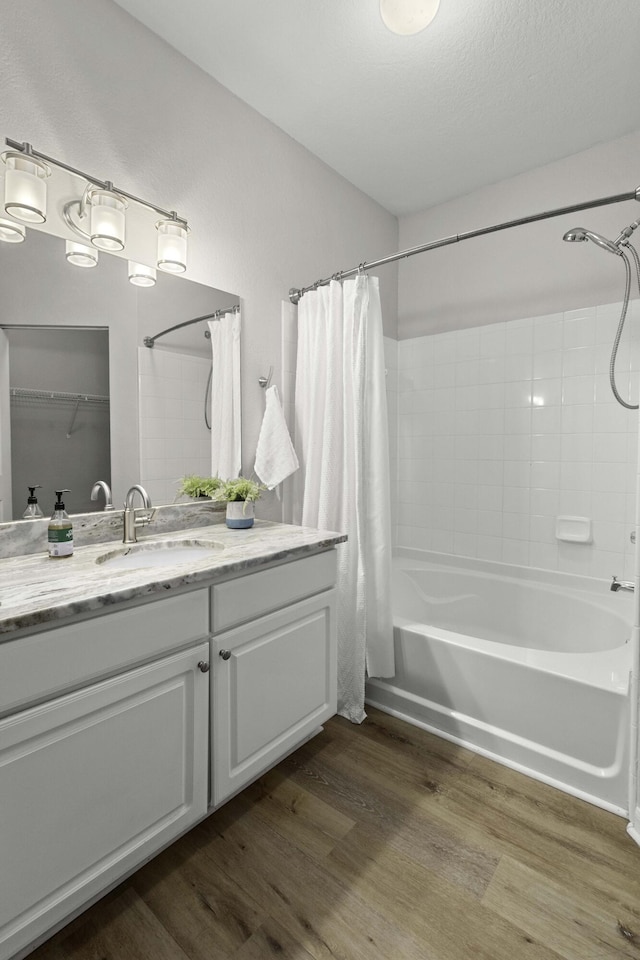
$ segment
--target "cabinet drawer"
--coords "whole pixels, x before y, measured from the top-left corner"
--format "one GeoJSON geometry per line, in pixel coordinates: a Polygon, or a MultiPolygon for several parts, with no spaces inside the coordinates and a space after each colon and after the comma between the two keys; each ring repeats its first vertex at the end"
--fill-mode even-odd
{"type": "Polygon", "coordinates": [[[306,558],[290,562],[216,585],[212,589],[212,629],[214,634],[256,618],[333,587],[336,579],[336,551],[332,549],[306,558]]]}
{"type": "Polygon", "coordinates": [[[85,682],[117,672],[208,635],[208,590],[204,589],[192,593],[166,598],[124,611],[107,613],[103,616],[0,644],[0,715],[19,709],[29,702],[43,699],[85,682]]]}

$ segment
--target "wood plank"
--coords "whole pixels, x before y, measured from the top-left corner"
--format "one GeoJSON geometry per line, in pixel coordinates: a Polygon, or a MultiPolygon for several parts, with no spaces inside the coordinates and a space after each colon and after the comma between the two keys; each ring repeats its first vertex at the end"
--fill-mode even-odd
{"type": "MultiPolygon", "coordinates": [[[[206,850],[214,869],[222,870],[230,877],[242,883],[246,891],[316,960],[328,960],[339,957],[351,960],[388,960],[396,957],[408,960],[428,960],[422,945],[408,932],[390,925],[382,905],[364,901],[284,838],[276,833],[249,810],[208,843],[206,850]]],[[[201,831],[214,828],[210,820],[200,826],[201,831]]]]}
{"type": "Polygon", "coordinates": [[[337,741],[341,741],[348,747],[365,739],[381,746],[386,745],[409,760],[423,761],[427,756],[441,767],[453,766],[459,768],[470,765],[477,755],[473,751],[431,733],[367,705],[367,718],[361,725],[355,725],[341,717],[336,717],[331,721],[330,734],[337,741]]]}
{"type": "Polygon", "coordinates": [[[61,931],[49,952],[44,946],[37,954],[39,960],[53,960],[60,951],[66,960],[130,960],[190,960],[152,911],[148,909],[133,890],[127,885],[117,897],[102,901],[85,914],[84,922],[80,925],[74,925],[71,932],[61,931]]]}
{"type": "Polygon", "coordinates": [[[313,960],[312,955],[307,952],[301,944],[292,938],[284,928],[271,918],[267,918],[261,926],[243,946],[236,955],[235,960],[265,960],[276,957],[280,960],[313,960]]]}
{"type": "Polygon", "coordinates": [[[287,764],[297,782],[303,781],[309,789],[325,796],[332,795],[332,802],[362,825],[368,823],[371,844],[377,830],[377,841],[389,844],[433,870],[465,887],[477,897],[481,897],[493,874],[500,854],[490,849],[488,844],[468,842],[466,826],[459,824],[454,826],[439,824],[429,816],[430,799],[440,793],[444,780],[459,777],[462,771],[453,764],[447,764],[435,774],[431,756],[419,760],[412,755],[398,757],[386,741],[374,742],[362,738],[332,759],[330,767],[309,758],[301,765],[296,754],[287,764]]]}
{"type": "Polygon", "coordinates": [[[551,879],[596,891],[602,896],[632,896],[640,902],[640,850],[625,833],[625,820],[484,758],[478,758],[471,766],[467,777],[445,785],[430,807],[430,816],[451,825],[455,823],[480,844],[485,843],[498,854],[506,854],[530,866],[551,879]]]}
{"type": "Polygon", "coordinates": [[[404,745],[400,749],[395,741],[383,740],[379,742],[371,737],[355,736],[335,760],[336,767],[347,768],[352,764],[365,776],[393,789],[404,789],[410,802],[439,792],[443,784],[465,776],[470,764],[465,757],[460,763],[458,756],[454,754],[447,756],[444,751],[435,752],[418,744],[404,745]]]}
{"type": "Polygon", "coordinates": [[[504,856],[483,899],[483,903],[497,913],[513,922],[535,939],[553,946],[554,950],[567,960],[619,960],[624,957],[637,959],[640,954],[640,906],[607,902],[597,896],[570,890],[509,857],[504,856]]]}
{"type": "Polygon", "coordinates": [[[474,757],[473,753],[377,711],[373,711],[374,716],[358,726],[338,717],[334,718],[328,726],[332,738],[331,751],[315,750],[313,741],[284,761],[281,767],[293,780],[339,809],[347,816],[357,819],[364,817],[382,821],[385,817],[385,811],[396,804],[414,806],[418,801],[441,792],[443,783],[464,776],[474,757]],[[342,749],[337,751],[334,746],[341,741],[342,749]],[[384,732],[388,721],[389,731],[384,732]]]}
{"type": "Polygon", "coordinates": [[[53,937],[40,947],[28,955],[30,960],[67,960],[67,956],[61,947],[53,937]]]}
{"type": "Polygon", "coordinates": [[[130,883],[144,902],[154,913],[191,960],[209,960],[213,956],[218,960],[229,960],[263,922],[266,914],[241,886],[221,871],[212,869],[206,850],[202,850],[193,834],[188,834],[180,844],[173,844],[136,873],[130,883]]]}
{"type": "Polygon", "coordinates": [[[526,776],[508,767],[499,764],[476,754],[470,768],[475,783],[484,790],[488,783],[494,796],[494,803],[513,809],[524,804],[527,808],[542,811],[549,831],[561,836],[568,834],[581,844],[588,837],[588,846],[604,853],[608,860],[614,860],[622,868],[637,869],[639,863],[636,845],[629,843],[625,818],[613,815],[599,807],[571,796],[545,783],[526,776]]]}
{"type": "Polygon", "coordinates": [[[476,960],[512,960],[526,957],[534,960],[558,960],[558,954],[540,941],[480,903],[460,885],[454,884],[388,845],[371,847],[368,828],[358,827],[327,857],[327,866],[342,883],[363,900],[383,905],[386,917],[394,926],[411,932],[422,945],[426,955],[434,956],[441,960],[460,960],[467,957],[476,960]]]}
{"type": "Polygon", "coordinates": [[[276,832],[290,840],[297,848],[316,860],[322,860],[353,827],[356,822],[289,779],[278,769],[266,774],[245,791],[245,798],[253,803],[253,813],[276,832]]]}

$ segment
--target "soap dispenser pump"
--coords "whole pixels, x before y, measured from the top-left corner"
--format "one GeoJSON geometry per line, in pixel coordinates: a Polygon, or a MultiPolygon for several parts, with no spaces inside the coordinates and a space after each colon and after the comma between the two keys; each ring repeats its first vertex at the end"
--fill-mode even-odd
{"type": "Polygon", "coordinates": [[[65,509],[65,505],[61,498],[63,493],[72,492],[69,490],[56,491],[57,498],[52,516],[48,526],[48,541],[49,557],[54,558],[67,557],[73,555],[73,532],[71,520],[65,509]]]}
{"type": "Polygon", "coordinates": [[[29,495],[27,503],[27,507],[22,515],[23,519],[36,519],[43,518],[44,514],[38,504],[37,498],[35,495],[35,490],[41,488],[41,485],[37,484],[38,485],[29,486],[29,495]]]}

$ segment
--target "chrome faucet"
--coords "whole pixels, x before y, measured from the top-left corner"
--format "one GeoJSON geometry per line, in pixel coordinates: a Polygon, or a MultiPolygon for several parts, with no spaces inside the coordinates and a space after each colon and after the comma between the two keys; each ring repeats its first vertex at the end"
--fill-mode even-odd
{"type": "Polygon", "coordinates": [[[99,480],[95,483],[92,489],[90,497],[92,501],[97,501],[100,490],[102,490],[104,495],[105,500],[104,511],[110,511],[114,509],[111,490],[107,482],[99,480]]]}
{"type": "Polygon", "coordinates": [[[149,496],[144,488],[140,484],[135,484],[128,490],[125,501],[124,508],[124,526],[123,543],[128,544],[137,543],[136,531],[138,527],[145,526],[151,522],[155,513],[149,496]],[[137,491],[140,494],[143,502],[143,506],[148,512],[138,515],[133,505],[134,496],[137,491]]]}
{"type": "Polygon", "coordinates": [[[610,590],[616,592],[622,590],[633,592],[635,588],[635,585],[633,581],[621,581],[615,576],[612,577],[612,582],[610,586],[610,590]]]}

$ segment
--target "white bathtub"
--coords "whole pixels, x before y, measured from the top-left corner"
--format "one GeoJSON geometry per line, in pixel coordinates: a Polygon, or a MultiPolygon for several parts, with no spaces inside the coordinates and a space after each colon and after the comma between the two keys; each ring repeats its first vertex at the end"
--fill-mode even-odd
{"type": "Polygon", "coordinates": [[[631,593],[610,593],[607,582],[486,562],[408,551],[394,560],[393,592],[396,675],[392,680],[368,680],[366,702],[621,815],[627,808],[630,645],[633,603],[631,593]]]}

